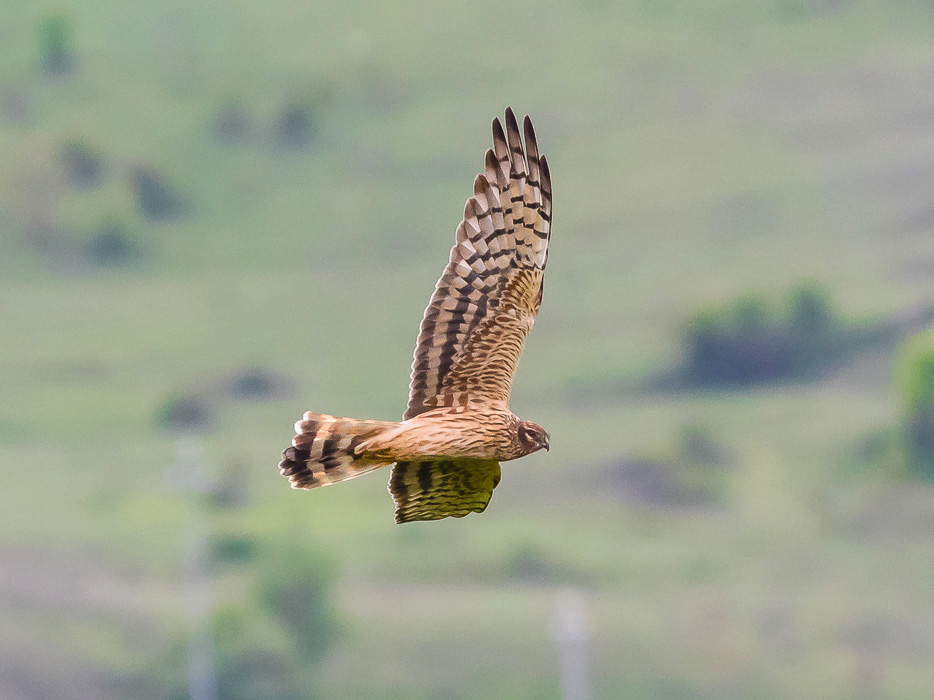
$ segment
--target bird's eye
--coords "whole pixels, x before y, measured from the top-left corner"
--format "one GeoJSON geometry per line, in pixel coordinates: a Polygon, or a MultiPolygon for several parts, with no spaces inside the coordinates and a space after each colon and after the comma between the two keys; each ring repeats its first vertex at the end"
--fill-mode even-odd
{"type": "Polygon", "coordinates": [[[534,427],[526,425],[521,425],[519,431],[520,439],[525,443],[532,445],[537,444],[539,431],[534,427]]]}

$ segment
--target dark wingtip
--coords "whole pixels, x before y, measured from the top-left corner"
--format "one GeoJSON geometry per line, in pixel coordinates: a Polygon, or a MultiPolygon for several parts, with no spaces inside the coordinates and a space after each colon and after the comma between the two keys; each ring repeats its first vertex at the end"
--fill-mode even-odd
{"type": "Polygon", "coordinates": [[[502,141],[504,144],[506,141],[506,137],[504,129],[502,124],[498,117],[493,119],[492,126],[494,141],[502,141]]]}
{"type": "Polygon", "coordinates": [[[512,111],[511,107],[507,107],[505,114],[507,130],[511,130],[518,134],[519,132],[518,126],[518,122],[513,111],[512,111]]]}
{"type": "Polygon", "coordinates": [[[526,115],[523,121],[523,130],[527,155],[533,166],[533,168],[540,159],[540,156],[538,148],[536,135],[530,117],[526,115]]]}

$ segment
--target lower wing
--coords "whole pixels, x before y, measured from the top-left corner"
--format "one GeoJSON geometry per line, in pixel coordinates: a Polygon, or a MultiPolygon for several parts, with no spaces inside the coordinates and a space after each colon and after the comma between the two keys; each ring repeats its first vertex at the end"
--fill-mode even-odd
{"type": "Polygon", "coordinates": [[[398,462],[393,465],[389,488],[396,505],[395,518],[397,523],[437,520],[447,517],[463,517],[472,512],[483,512],[491,499],[493,490],[500,481],[501,472],[499,462],[492,460],[461,459],[412,462],[398,462]]]}

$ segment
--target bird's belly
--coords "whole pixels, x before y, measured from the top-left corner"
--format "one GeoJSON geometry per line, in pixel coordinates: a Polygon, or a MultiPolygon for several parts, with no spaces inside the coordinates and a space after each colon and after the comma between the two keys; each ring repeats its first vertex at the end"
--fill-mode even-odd
{"type": "Polygon", "coordinates": [[[401,440],[391,447],[391,453],[394,460],[410,461],[436,457],[440,458],[457,459],[467,458],[476,459],[508,459],[503,450],[496,444],[484,440],[473,439],[468,435],[449,438],[430,437],[422,438],[413,435],[410,439],[401,440]]]}
{"type": "Polygon", "coordinates": [[[507,427],[499,421],[461,415],[461,419],[449,418],[445,420],[413,419],[411,425],[405,426],[383,446],[395,461],[414,461],[429,458],[506,460],[514,458],[511,435],[507,427]]]}

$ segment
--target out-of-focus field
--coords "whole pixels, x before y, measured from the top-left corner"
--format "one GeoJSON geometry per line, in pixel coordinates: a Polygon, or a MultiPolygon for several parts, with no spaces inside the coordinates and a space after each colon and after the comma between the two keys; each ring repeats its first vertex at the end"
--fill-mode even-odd
{"type": "MultiPolygon", "coordinates": [[[[754,290],[777,296],[802,279],[817,279],[851,318],[887,318],[934,301],[934,6],[921,1],[815,0],[511,4],[480,2],[441,10],[429,3],[87,2],[8,3],[0,9],[0,482],[0,693],[1,697],[186,697],[181,647],[190,623],[184,573],[196,508],[210,537],[313,553],[331,573],[336,630],[323,653],[305,654],[256,612],[257,647],[291,660],[322,698],[558,698],[559,684],[552,624],[557,590],[572,585],[588,600],[594,697],[929,697],[934,683],[934,489],[866,449],[900,419],[892,375],[894,344],[873,348],[814,381],[717,391],[665,388],[646,381],[680,361],[680,329],[695,308],[754,290]],[[490,141],[488,123],[508,105],[532,115],[555,180],[555,225],[544,306],[517,373],[512,409],[551,432],[552,450],[507,465],[488,512],[461,520],[394,527],[385,473],[314,493],[292,492],[275,467],[302,410],[393,420],[403,413],[416,325],[450,248],[462,206],[490,141]],[[194,397],[209,411],[199,440],[210,477],[237,485],[236,507],[200,508],[173,471],[178,437],[159,422],[174,396],[194,397]],[[63,11],[74,37],[74,66],[66,76],[42,73],[39,23],[63,11]],[[140,171],[160,173],[181,202],[170,216],[141,215],[137,184],[140,171]],[[96,185],[74,187],[59,155],[69,142],[90,147],[103,165],[96,185]],[[87,254],[103,226],[116,223],[133,253],[110,265],[87,254]],[[230,383],[254,366],[277,379],[263,401],[238,399],[230,383]],[[692,468],[676,456],[699,433],[722,454],[715,467],[692,468]],[[283,111],[297,103],[312,116],[306,143],[282,143],[283,111]],[[232,112],[244,120],[232,139],[223,119],[232,112]]],[[[244,564],[211,566],[211,606],[261,610],[248,582],[279,569],[262,556],[244,564]]]]}

